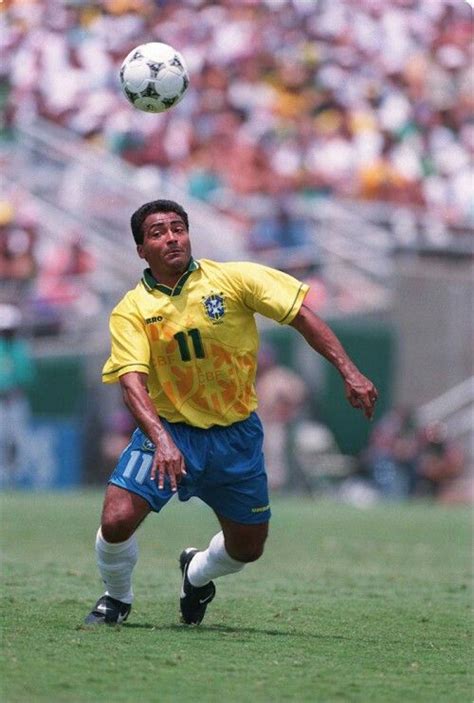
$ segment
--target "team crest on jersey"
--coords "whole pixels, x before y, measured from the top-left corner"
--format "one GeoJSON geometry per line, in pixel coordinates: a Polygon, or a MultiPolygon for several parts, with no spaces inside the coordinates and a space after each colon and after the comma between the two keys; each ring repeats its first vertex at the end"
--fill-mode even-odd
{"type": "Polygon", "coordinates": [[[154,452],[156,448],[155,444],[150,440],[148,438],[144,438],[143,442],[142,443],[142,450],[154,452]]]}
{"type": "Polygon", "coordinates": [[[211,294],[202,298],[203,305],[207,316],[214,324],[222,321],[221,319],[224,315],[226,311],[225,300],[222,293],[211,293],[211,294]]]}

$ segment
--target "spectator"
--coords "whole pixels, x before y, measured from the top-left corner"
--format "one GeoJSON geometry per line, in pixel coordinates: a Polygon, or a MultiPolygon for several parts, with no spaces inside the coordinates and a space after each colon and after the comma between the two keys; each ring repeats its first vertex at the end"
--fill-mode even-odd
{"type": "Polygon", "coordinates": [[[102,461],[101,463],[104,467],[104,477],[108,477],[117,463],[118,459],[130,440],[130,436],[137,425],[126,408],[118,408],[107,420],[105,428],[101,441],[102,461]]]}
{"type": "Polygon", "coordinates": [[[464,467],[464,454],[460,446],[448,438],[446,427],[443,423],[433,422],[422,430],[420,438],[420,447],[417,465],[415,493],[418,496],[442,499],[444,494],[448,493],[454,481],[462,475],[464,467]]]}
{"type": "Polygon", "coordinates": [[[395,143],[390,137],[385,136],[381,153],[372,160],[361,165],[357,177],[360,187],[358,195],[364,199],[390,202],[411,205],[421,205],[423,201],[418,182],[410,178],[398,167],[395,155],[395,143]]]}
{"type": "Polygon", "coordinates": [[[311,234],[308,220],[302,217],[293,215],[290,207],[282,200],[276,200],[271,203],[272,212],[268,216],[260,218],[251,229],[249,235],[248,246],[251,251],[258,252],[277,251],[281,249],[300,248],[311,243],[311,234]]]}
{"type": "Polygon", "coordinates": [[[35,224],[32,220],[20,217],[9,200],[0,202],[0,280],[8,283],[11,289],[15,291],[14,296],[20,296],[25,294],[37,271],[37,265],[35,253],[35,247],[37,235],[35,224]]]}
{"type": "Polygon", "coordinates": [[[419,454],[419,429],[414,410],[410,408],[401,407],[394,409],[385,415],[375,426],[369,438],[369,444],[362,457],[362,461],[372,482],[383,498],[390,499],[403,499],[413,494],[416,485],[419,454]]]}
{"type": "Polygon", "coordinates": [[[9,237],[11,225],[14,219],[14,210],[12,205],[8,200],[0,201],[0,280],[3,282],[11,279],[11,257],[9,245],[9,237]]]}
{"type": "Polygon", "coordinates": [[[73,232],[68,242],[61,246],[55,246],[44,259],[41,269],[39,284],[39,294],[60,304],[65,304],[73,302],[79,297],[84,284],[84,277],[95,269],[95,260],[91,253],[84,244],[80,235],[73,232]]]}
{"type": "Polygon", "coordinates": [[[448,494],[456,480],[462,477],[465,460],[464,453],[458,444],[448,438],[446,427],[443,423],[433,422],[424,427],[419,425],[414,409],[401,407],[394,409],[385,415],[375,427],[369,439],[369,445],[362,457],[362,465],[381,496],[390,499],[401,499],[409,497],[430,497],[442,500],[444,495],[448,494]]]}
{"type": "Polygon", "coordinates": [[[280,490],[286,488],[291,488],[292,477],[290,473],[293,461],[289,451],[291,434],[295,425],[300,419],[306,397],[306,388],[304,382],[294,371],[278,363],[273,349],[267,345],[262,345],[260,350],[258,372],[256,383],[257,392],[259,399],[258,411],[265,430],[264,451],[266,459],[266,468],[270,487],[274,490],[280,490]]]}
{"type": "Polygon", "coordinates": [[[75,327],[81,320],[96,315],[99,308],[99,303],[96,295],[89,284],[88,277],[95,269],[96,263],[93,255],[83,242],[79,233],[72,232],[69,241],[62,246],[56,246],[44,257],[38,278],[35,295],[33,301],[35,307],[40,316],[48,318],[53,311],[63,330],[68,327],[71,312],[74,312],[74,323],[75,327]]]}
{"type": "Polygon", "coordinates": [[[28,445],[30,410],[26,392],[34,376],[34,365],[26,342],[21,337],[21,314],[18,308],[10,305],[0,305],[0,482],[6,486],[14,486],[28,469],[28,445]]]}

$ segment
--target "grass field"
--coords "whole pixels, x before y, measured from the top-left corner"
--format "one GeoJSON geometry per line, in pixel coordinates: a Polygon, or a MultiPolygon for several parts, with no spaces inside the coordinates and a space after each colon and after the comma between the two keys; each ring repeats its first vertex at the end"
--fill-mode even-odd
{"type": "Polygon", "coordinates": [[[264,558],[238,575],[217,581],[218,595],[200,628],[187,628],[178,624],[179,573],[176,559],[183,545],[205,546],[217,527],[212,514],[198,502],[170,505],[161,517],[151,516],[139,531],[140,558],[135,575],[136,602],[129,622],[119,628],[82,629],[81,621],[101,591],[92,549],[102,493],[2,495],[2,703],[142,702],[305,702],[467,702],[473,700],[472,656],[470,512],[460,507],[445,509],[431,505],[386,505],[363,510],[333,503],[291,499],[274,501],[272,530],[264,558]]]}

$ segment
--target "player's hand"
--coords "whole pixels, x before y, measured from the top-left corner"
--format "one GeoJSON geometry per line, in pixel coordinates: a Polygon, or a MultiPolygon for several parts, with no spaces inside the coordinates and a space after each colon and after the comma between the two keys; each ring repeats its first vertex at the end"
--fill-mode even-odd
{"type": "Polygon", "coordinates": [[[183,456],[167,432],[163,431],[160,435],[156,444],[156,448],[151,468],[151,480],[158,480],[158,487],[161,491],[164,487],[166,475],[169,479],[172,492],[177,492],[177,486],[183,476],[186,475],[185,465],[183,456]]]}
{"type": "Polygon", "coordinates": [[[378,392],[373,383],[359,372],[354,372],[347,376],[344,380],[346,396],[349,402],[354,408],[361,409],[364,413],[367,419],[371,420],[374,414],[375,406],[378,396],[378,392]]]}

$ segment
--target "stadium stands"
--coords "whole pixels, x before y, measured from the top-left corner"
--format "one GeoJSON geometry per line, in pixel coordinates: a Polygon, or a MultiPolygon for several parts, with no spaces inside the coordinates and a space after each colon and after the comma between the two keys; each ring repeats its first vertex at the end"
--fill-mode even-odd
{"type": "Polygon", "coordinates": [[[187,2],[44,2],[11,2],[3,16],[5,27],[3,43],[8,55],[1,72],[6,92],[8,121],[11,126],[30,124],[40,115],[115,153],[134,165],[161,170],[169,179],[185,183],[190,193],[214,204],[247,226],[251,225],[240,204],[242,196],[255,200],[290,193],[358,198],[428,206],[439,219],[456,227],[472,224],[473,214],[470,196],[470,155],[473,147],[470,9],[466,2],[395,0],[388,5],[378,0],[315,3],[298,0],[264,0],[256,2],[194,0],[187,2]],[[193,87],[180,106],[158,119],[131,109],[119,92],[117,68],[124,55],[139,42],[162,39],[180,47],[189,64],[193,87]]]}
{"type": "MultiPolygon", "coordinates": [[[[469,4],[452,0],[392,0],[347,0],[343,2],[294,0],[169,0],[71,1],[10,1],[1,14],[3,61],[0,70],[0,98],[3,108],[1,160],[8,186],[0,204],[0,303],[21,301],[30,332],[61,348],[103,349],[106,342],[106,315],[117,296],[134,282],[141,266],[133,267],[133,245],[126,223],[137,203],[161,195],[185,202],[195,231],[206,231],[205,247],[196,242],[196,254],[225,259],[251,258],[281,268],[312,282],[314,309],[332,318],[363,313],[388,318],[400,254],[448,254],[460,262],[473,255],[472,156],[474,145],[471,55],[471,16],[469,4]],[[155,39],[178,45],[189,65],[192,85],[185,99],[169,113],[154,117],[132,109],[120,93],[117,66],[134,45],[155,39]],[[71,275],[70,251],[84,264],[71,275]]],[[[404,389],[416,386],[405,371],[420,333],[412,323],[413,346],[404,362],[404,389]]],[[[473,373],[455,359],[450,386],[473,373]]],[[[411,291],[417,290],[418,279],[413,275],[411,291]]]]}

